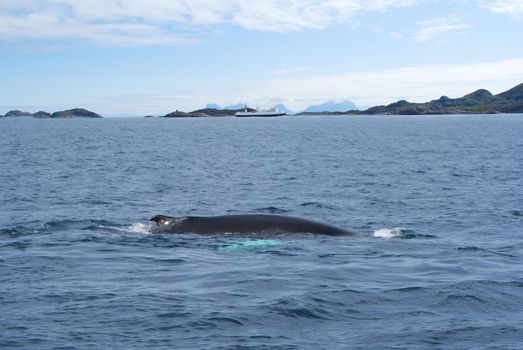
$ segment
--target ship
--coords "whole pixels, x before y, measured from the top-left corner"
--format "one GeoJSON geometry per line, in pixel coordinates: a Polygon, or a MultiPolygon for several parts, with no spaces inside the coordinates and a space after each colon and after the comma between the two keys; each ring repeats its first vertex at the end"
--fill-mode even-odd
{"type": "Polygon", "coordinates": [[[274,108],[259,111],[251,109],[245,107],[244,111],[239,111],[235,113],[236,118],[237,117],[273,117],[282,116],[286,115],[286,112],[281,112],[274,108]]]}

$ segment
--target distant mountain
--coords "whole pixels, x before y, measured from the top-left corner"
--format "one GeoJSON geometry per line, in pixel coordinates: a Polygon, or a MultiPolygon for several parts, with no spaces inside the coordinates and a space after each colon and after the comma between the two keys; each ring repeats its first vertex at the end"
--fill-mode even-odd
{"type": "Polygon", "coordinates": [[[288,114],[289,115],[295,114],[295,112],[289,109],[283,104],[280,103],[280,104],[275,105],[274,108],[281,112],[284,112],[288,114]]]}
{"type": "Polygon", "coordinates": [[[337,102],[331,101],[316,105],[311,106],[305,109],[302,113],[309,113],[332,112],[344,112],[352,110],[358,110],[357,106],[351,101],[346,100],[341,102],[337,102]]]}
{"type": "Polygon", "coordinates": [[[494,95],[485,89],[481,89],[459,98],[454,99],[444,96],[436,100],[424,103],[413,103],[403,100],[384,106],[376,106],[360,112],[351,114],[393,114],[406,115],[429,114],[474,114],[507,113],[523,113],[523,83],[515,87],[498,95],[494,95]]]}
{"type": "Polygon", "coordinates": [[[214,103],[207,103],[205,107],[203,108],[206,109],[220,109],[222,108],[218,105],[214,103]]]}
{"type": "Polygon", "coordinates": [[[239,104],[231,105],[223,107],[224,110],[237,110],[244,109],[246,105],[245,103],[237,103],[239,104]]]}

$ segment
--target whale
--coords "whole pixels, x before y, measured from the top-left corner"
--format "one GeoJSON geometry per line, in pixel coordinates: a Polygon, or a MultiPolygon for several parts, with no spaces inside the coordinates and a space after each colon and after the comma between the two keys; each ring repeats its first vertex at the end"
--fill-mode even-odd
{"type": "Polygon", "coordinates": [[[227,234],[265,234],[306,233],[331,236],[341,236],[354,235],[355,231],[340,228],[324,223],[312,220],[302,218],[287,216],[268,214],[242,214],[238,215],[206,216],[191,216],[175,217],[163,215],[155,215],[148,220],[156,223],[150,230],[154,233],[170,233],[175,234],[188,233],[192,233],[204,235],[227,234]]]}

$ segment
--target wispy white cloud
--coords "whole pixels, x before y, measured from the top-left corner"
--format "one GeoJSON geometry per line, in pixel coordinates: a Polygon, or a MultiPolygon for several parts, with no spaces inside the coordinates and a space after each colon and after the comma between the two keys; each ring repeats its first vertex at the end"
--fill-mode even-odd
{"type": "Polygon", "coordinates": [[[108,45],[181,44],[193,42],[192,34],[195,28],[208,30],[214,34],[217,25],[236,25],[250,30],[283,32],[309,29],[318,30],[337,23],[345,23],[359,14],[385,10],[389,8],[415,5],[421,0],[268,0],[256,2],[249,0],[128,0],[4,0],[0,1],[0,40],[47,39],[55,40],[60,39],[82,40],[108,45]]]}
{"type": "Polygon", "coordinates": [[[99,23],[93,24],[74,18],[66,18],[52,12],[41,12],[15,16],[7,16],[0,14],[0,39],[8,40],[41,39],[47,40],[68,39],[84,40],[103,45],[116,45],[123,46],[144,45],[191,44],[197,40],[185,34],[172,35],[151,24],[126,22],[120,23],[99,23]]]}
{"type": "Polygon", "coordinates": [[[393,38],[398,40],[403,39],[403,34],[396,32],[390,32],[389,35],[393,38]]]}
{"type": "Polygon", "coordinates": [[[294,67],[290,68],[287,68],[270,71],[269,73],[279,75],[289,75],[298,73],[307,72],[314,70],[312,67],[294,67]]]}
{"type": "Polygon", "coordinates": [[[523,0],[480,0],[480,3],[486,8],[496,13],[500,13],[507,14],[517,17],[523,16],[523,0]]]}
{"type": "Polygon", "coordinates": [[[422,21],[418,23],[423,27],[413,35],[413,40],[420,42],[426,42],[448,32],[455,31],[468,28],[468,25],[462,23],[457,19],[453,17],[448,17],[446,18],[437,18],[427,21],[422,21]]]}

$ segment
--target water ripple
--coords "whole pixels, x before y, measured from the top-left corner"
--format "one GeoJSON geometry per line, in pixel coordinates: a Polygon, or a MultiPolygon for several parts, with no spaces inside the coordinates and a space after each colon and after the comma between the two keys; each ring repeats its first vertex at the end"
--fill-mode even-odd
{"type": "Polygon", "coordinates": [[[446,349],[520,349],[523,302],[521,219],[522,158],[520,150],[523,120],[520,116],[467,116],[412,117],[390,116],[319,117],[242,120],[238,118],[165,119],[44,120],[0,118],[0,158],[2,162],[0,198],[0,310],[1,348],[12,349],[257,349],[437,348],[446,349]],[[247,212],[291,214],[362,231],[356,237],[321,237],[310,235],[201,236],[192,234],[150,234],[147,218],[157,213],[212,215],[247,212]]]}

